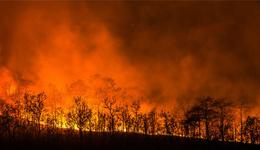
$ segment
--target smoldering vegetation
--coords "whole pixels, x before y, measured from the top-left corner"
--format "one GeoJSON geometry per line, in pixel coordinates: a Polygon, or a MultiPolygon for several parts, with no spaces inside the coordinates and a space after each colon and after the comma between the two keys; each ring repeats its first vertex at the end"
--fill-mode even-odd
{"type": "MultiPolygon", "coordinates": [[[[214,149],[223,148],[257,148],[260,141],[260,117],[252,111],[253,106],[247,103],[234,103],[226,98],[218,99],[209,96],[203,97],[198,97],[193,104],[187,105],[184,103],[180,103],[171,110],[153,105],[148,106],[144,102],[147,97],[137,97],[130,90],[117,86],[115,79],[95,75],[90,77],[89,86],[86,81],[80,80],[69,85],[65,91],[59,91],[56,87],[50,85],[50,91],[37,93],[36,94],[29,90],[30,82],[24,79],[19,74],[14,82],[16,85],[5,83],[2,87],[4,92],[5,99],[1,99],[0,131],[2,144],[3,148],[85,148],[93,149],[96,148],[128,148],[133,149],[152,148],[156,149],[165,148],[200,148],[210,148],[214,149]],[[91,83],[96,86],[91,86],[91,83]]],[[[187,97],[183,96],[178,99],[185,101],[187,97]]]]}

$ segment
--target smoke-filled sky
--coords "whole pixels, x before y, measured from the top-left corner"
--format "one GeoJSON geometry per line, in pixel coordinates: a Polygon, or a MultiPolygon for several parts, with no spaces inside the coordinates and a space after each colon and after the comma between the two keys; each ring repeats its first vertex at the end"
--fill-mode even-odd
{"type": "Polygon", "coordinates": [[[119,86],[130,87],[138,87],[143,90],[148,98],[155,98],[157,104],[166,104],[174,101],[183,95],[187,95],[192,98],[200,96],[229,97],[254,102],[260,101],[260,2],[254,2],[147,2],[101,2],[45,2],[41,2],[0,2],[0,75],[3,80],[15,72],[21,72],[25,78],[33,81],[37,84],[44,86],[53,83],[62,86],[90,76],[97,73],[114,78],[119,86]]]}

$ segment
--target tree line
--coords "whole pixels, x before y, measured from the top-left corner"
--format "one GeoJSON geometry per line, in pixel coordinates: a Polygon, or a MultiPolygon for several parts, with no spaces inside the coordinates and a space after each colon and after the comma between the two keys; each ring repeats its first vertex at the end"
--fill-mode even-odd
{"type": "Polygon", "coordinates": [[[84,81],[80,80],[72,84],[68,89],[68,93],[71,93],[72,102],[69,107],[56,106],[58,99],[61,99],[61,93],[54,90],[48,96],[43,91],[37,94],[30,92],[25,92],[23,82],[19,82],[17,87],[21,87],[20,89],[16,88],[16,92],[10,95],[12,103],[8,103],[4,98],[0,100],[1,107],[0,124],[0,134],[1,138],[7,138],[12,141],[22,139],[29,136],[37,139],[43,135],[56,136],[60,136],[63,134],[78,136],[79,143],[82,144],[84,140],[83,137],[84,131],[93,132],[108,132],[112,134],[116,132],[133,132],[148,135],[155,135],[160,134],[172,136],[179,136],[191,138],[201,138],[211,140],[228,141],[232,141],[250,143],[259,143],[260,137],[259,126],[260,128],[259,117],[256,115],[248,115],[248,112],[253,108],[244,103],[239,103],[229,102],[226,98],[218,99],[209,96],[197,98],[192,106],[188,107],[182,107],[178,109],[169,111],[170,110],[154,107],[145,113],[141,111],[142,98],[136,98],[130,97],[130,102],[124,103],[121,101],[127,96],[123,92],[122,88],[116,86],[115,81],[110,78],[101,78],[105,84],[95,89],[95,95],[98,102],[95,104],[90,104],[84,94],[85,90],[91,90],[84,85],[84,81]],[[47,103],[47,99],[51,99],[52,104],[47,103]]]}

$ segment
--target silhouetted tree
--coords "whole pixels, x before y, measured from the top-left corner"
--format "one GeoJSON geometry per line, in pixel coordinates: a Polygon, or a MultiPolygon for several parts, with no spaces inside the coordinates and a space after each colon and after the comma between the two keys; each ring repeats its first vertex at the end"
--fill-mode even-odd
{"type": "Polygon", "coordinates": [[[70,129],[74,129],[75,127],[74,116],[73,111],[69,111],[66,115],[66,121],[65,126],[70,129]]]}
{"type": "Polygon", "coordinates": [[[252,107],[253,106],[251,106],[247,103],[243,101],[240,101],[240,102],[235,105],[237,106],[235,106],[237,111],[239,115],[240,125],[240,142],[243,142],[243,127],[244,129],[243,124],[243,115],[244,115],[249,112],[252,107]]]}
{"type": "Polygon", "coordinates": [[[158,121],[157,110],[155,106],[149,113],[148,115],[149,119],[149,124],[151,129],[150,130],[150,131],[154,136],[156,132],[157,119],[158,121]]]}
{"type": "Polygon", "coordinates": [[[145,134],[146,135],[147,135],[149,127],[149,119],[147,114],[146,113],[142,113],[144,114],[141,114],[142,123],[142,127],[143,131],[145,134]]]}
{"type": "Polygon", "coordinates": [[[107,114],[102,112],[100,112],[99,115],[98,124],[99,122],[99,130],[102,132],[104,132],[106,128],[107,116],[107,114]]]}
{"type": "Polygon", "coordinates": [[[109,113],[109,121],[110,119],[109,129],[113,134],[115,130],[115,116],[118,111],[119,113],[119,110],[117,106],[115,106],[116,102],[116,97],[114,97],[116,96],[112,97],[112,99],[111,99],[107,97],[103,100],[104,106],[104,108],[108,109],[109,113]]]}
{"type": "Polygon", "coordinates": [[[195,130],[197,130],[194,128],[198,127],[198,137],[202,136],[201,135],[201,128],[202,112],[202,108],[200,106],[194,105],[187,113],[187,121],[186,119],[187,123],[188,123],[192,126],[194,131],[193,130],[193,135],[195,134],[195,130]]]}
{"type": "Polygon", "coordinates": [[[49,112],[48,110],[45,110],[43,114],[43,119],[46,127],[45,128],[48,135],[50,135],[54,136],[55,132],[54,131],[54,123],[55,125],[54,118],[54,114],[49,112]]]}
{"type": "Polygon", "coordinates": [[[24,132],[26,127],[25,126],[25,122],[22,118],[23,112],[23,107],[20,101],[18,100],[13,104],[6,103],[4,100],[0,100],[2,101],[1,107],[0,124],[0,136],[5,133],[9,138],[9,140],[13,141],[17,139],[18,138],[22,138],[25,132],[24,132]]]}
{"type": "Polygon", "coordinates": [[[75,123],[75,124],[79,130],[80,143],[82,147],[83,144],[83,133],[82,131],[85,127],[88,121],[90,121],[90,120],[92,116],[92,110],[90,109],[85,101],[85,99],[80,96],[78,97],[74,97],[74,102],[75,104],[70,114],[69,114],[72,119],[75,123]]]}
{"type": "Polygon", "coordinates": [[[57,104],[61,102],[63,95],[57,88],[55,85],[51,84],[49,84],[49,91],[48,95],[49,103],[50,101],[52,108],[53,113],[54,111],[54,118],[53,129],[56,129],[56,126],[54,125],[58,125],[59,126],[61,122],[60,123],[60,118],[57,117],[59,117],[57,113],[61,110],[61,107],[59,108],[60,110],[57,109],[57,104]]]}
{"type": "Polygon", "coordinates": [[[128,105],[123,105],[119,107],[119,112],[118,117],[119,119],[122,123],[122,130],[125,131],[127,123],[129,120],[127,119],[130,119],[130,115],[128,107],[128,105]]]}
{"type": "Polygon", "coordinates": [[[36,131],[39,137],[41,130],[41,123],[40,125],[41,117],[44,105],[44,101],[46,100],[46,96],[44,92],[41,93],[37,94],[39,95],[25,93],[24,97],[25,101],[25,108],[27,111],[28,112],[33,115],[36,119],[35,122],[36,120],[37,127],[36,131]]]}
{"type": "Polygon", "coordinates": [[[177,122],[174,115],[170,115],[169,118],[170,116],[169,122],[170,130],[172,134],[176,134],[175,131],[176,133],[177,127],[177,122]]]}
{"type": "Polygon", "coordinates": [[[185,111],[184,110],[184,115],[182,119],[181,118],[180,123],[182,127],[183,136],[185,133],[185,136],[189,136],[190,132],[190,131],[189,127],[192,126],[192,122],[193,122],[191,119],[188,115],[190,115],[185,111]]]}
{"type": "Polygon", "coordinates": [[[55,120],[56,126],[58,126],[58,128],[62,128],[64,124],[64,120],[63,120],[65,116],[65,115],[64,111],[62,107],[58,107],[57,109],[56,107],[56,111],[55,120]]]}
{"type": "Polygon", "coordinates": [[[16,99],[18,100],[15,100],[15,102],[11,107],[13,115],[14,123],[13,130],[13,134],[16,134],[16,132],[21,139],[22,137],[22,132],[24,132],[26,127],[25,120],[24,121],[23,117],[25,114],[24,105],[23,105],[21,100],[20,99],[16,99]]]}
{"type": "Polygon", "coordinates": [[[199,117],[195,114],[186,114],[186,120],[184,120],[184,125],[186,129],[186,135],[189,135],[189,130],[192,130],[192,136],[195,137],[195,132],[196,128],[199,123],[197,122],[199,122],[197,117],[199,117]]]}
{"type": "Polygon", "coordinates": [[[259,117],[255,116],[248,116],[246,122],[245,121],[245,126],[244,130],[245,138],[248,140],[246,141],[250,140],[252,144],[256,144],[255,143],[258,139],[259,138],[258,131],[259,121],[259,117]]]}
{"type": "Polygon", "coordinates": [[[117,98],[121,89],[120,87],[116,87],[115,84],[116,84],[114,80],[111,78],[102,78],[103,84],[104,82],[103,87],[98,89],[98,94],[100,99],[103,104],[104,108],[108,110],[108,114],[106,117],[108,118],[109,122],[109,131],[113,133],[114,133],[115,129],[116,121],[116,117],[115,119],[116,114],[119,110],[118,111],[118,107],[116,104],[117,98]]]}
{"type": "Polygon", "coordinates": [[[216,111],[214,109],[214,103],[215,105],[213,98],[211,97],[208,97],[204,98],[200,98],[199,101],[199,106],[200,106],[202,111],[202,115],[201,115],[203,120],[205,121],[205,125],[206,139],[210,139],[210,126],[213,120],[216,116],[216,111]]]}
{"type": "Polygon", "coordinates": [[[169,124],[170,120],[169,118],[170,114],[169,116],[169,111],[167,111],[163,109],[163,111],[162,109],[160,115],[163,119],[163,124],[165,129],[165,133],[167,134],[171,134],[170,127],[170,122],[169,124]]]}
{"type": "Polygon", "coordinates": [[[140,100],[136,100],[134,101],[133,101],[131,105],[132,111],[133,112],[135,116],[134,123],[134,129],[137,133],[139,130],[139,126],[140,122],[139,119],[140,121],[139,116],[140,104],[140,100]]]}
{"type": "Polygon", "coordinates": [[[215,105],[217,113],[218,113],[217,116],[219,121],[218,128],[220,132],[222,142],[223,141],[225,141],[225,137],[228,131],[231,128],[232,122],[234,119],[234,115],[232,105],[232,103],[228,102],[226,102],[226,99],[221,99],[216,101],[215,100],[215,105]]]}
{"type": "Polygon", "coordinates": [[[12,106],[12,105],[5,103],[7,104],[4,104],[1,110],[1,126],[2,132],[1,130],[1,135],[5,133],[6,133],[7,136],[8,134],[9,139],[12,140],[14,139],[13,132],[12,134],[12,129],[15,123],[14,116],[14,110],[12,106]]]}

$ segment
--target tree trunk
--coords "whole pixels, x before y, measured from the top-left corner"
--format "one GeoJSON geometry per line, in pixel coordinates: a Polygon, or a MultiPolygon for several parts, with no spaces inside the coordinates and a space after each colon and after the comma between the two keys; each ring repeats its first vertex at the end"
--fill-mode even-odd
{"type": "Polygon", "coordinates": [[[236,143],[236,136],[237,132],[236,125],[235,123],[235,132],[234,139],[236,143]]]}
{"type": "Polygon", "coordinates": [[[242,115],[242,109],[241,111],[240,117],[241,121],[241,131],[240,129],[241,142],[243,142],[243,130],[242,132],[243,128],[242,115]]]}
{"type": "Polygon", "coordinates": [[[257,119],[256,121],[256,138],[257,142],[256,140],[257,144],[259,144],[259,137],[258,128],[257,119]]]}
{"type": "Polygon", "coordinates": [[[199,130],[199,139],[201,136],[201,129],[200,124],[201,120],[200,122],[201,117],[200,119],[200,113],[198,111],[199,122],[199,126],[198,124],[199,130]]]}
{"type": "Polygon", "coordinates": [[[112,128],[111,126],[112,130],[112,133],[114,133],[114,116],[111,116],[112,120],[112,125],[111,123],[112,128]]]}
{"type": "Polygon", "coordinates": [[[82,149],[83,145],[83,137],[82,128],[79,128],[80,142],[80,146],[82,149]]]}
{"type": "Polygon", "coordinates": [[[223,112],[221,108],[221,136],[223,142],[224,140],[224,123],[223,112]]]}
{"type": "Polygon", "coordinates": [[[37,133],[38,139],[40,137],[41,127],[40,121],[40,117],[38,117],[37,123],[38,121],[37,126],[37,133]]]}
{"type": "Polygon", "coordinates": [[[138,112],[136,110],[136,131],[137,133],[139,129],[138,120],[138,112]]]}
{"type": "Polygon", "coordinates": [[[209,139],[209,128],[208,119],[206,119],[206,124],[205,122],[206,126],[206,139],[209,139]]]}

